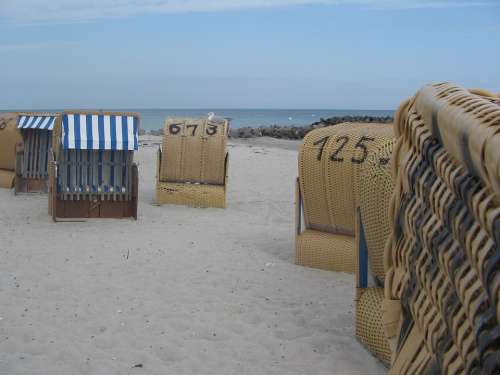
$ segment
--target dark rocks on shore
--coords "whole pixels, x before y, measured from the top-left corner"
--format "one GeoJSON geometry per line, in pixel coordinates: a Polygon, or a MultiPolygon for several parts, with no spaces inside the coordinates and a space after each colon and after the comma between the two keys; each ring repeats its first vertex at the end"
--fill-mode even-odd
{"type": "Polygon", "coordinates": [[[246,127],[234,129],[231,129],[230,136],[234,138],[242,138],[267,137],[289,139],[302,139],[305,135],[310,129],[308,127],[282,126],[275,125],[268,127],[246,127]]]}
{"type": "Polygon", "coordinates": [[[148,133],[151,135],[158,136],[163,136],[164,132],[163,131],[163,127],[162,129],[156,130],[152,130],[148,133]]]}
{"type": "MultiPolygon", "coordinates": [[[[341,116],[325,119],[321,118],[319,122],[315,122],[308,126],[282,126],[274,125],[270,126],[250,127],[234,128],[230,130],[230,137],[237,138],[243,138],[268,137],[284,139],[303,139],[308,132],[314,129],[338,124],[348,122],[377,123],[389,123],[393,122],[393,117],[387,116],[380,117],[374,116],[341,116]]],[[[149,131],[149,134],[159,136],[163,136],[163,129],[149,131]]]]}
{"type": "Polygon", "coordinates": [[[325,119],[321,118],[319,122],[315,122],[308,126],[281,126],[275,125],[267,127],[247,127],[231,129],[230,136],[234,138],[250,138],[266,136],[268,137],[286,139],[303,139],[308,132],[314,129],[338,124],[347,122],[378,123],[390,123],[394,121],[393,117],[387,116],[382,117],[372,116],[342,116],[325,119]]]}

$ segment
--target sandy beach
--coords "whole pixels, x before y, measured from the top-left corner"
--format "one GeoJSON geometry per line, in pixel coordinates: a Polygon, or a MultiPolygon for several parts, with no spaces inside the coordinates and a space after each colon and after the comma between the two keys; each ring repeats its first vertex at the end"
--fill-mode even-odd
{"type": "Polygon", "coordinates": [[[142,138],[143,146],[136,154],[140,176],[139,220],[96,220],[55,224],[47,214],[47,196],[15,196],[13,191],[0,190],[0,374],[38,374],[42,375],[73,374],[256,374],[385,374],[386,369],[358,343],[354,336],[354,276],[304,268],[294,264],[293,212],[294,180],[297,174],[297,149],[300,142],[268,139],[234,140],[230,143],[230,177],[227,209],[197,209],[178,206],[157,206],[153,204],[156,154],[159,137],[142,138]]]}

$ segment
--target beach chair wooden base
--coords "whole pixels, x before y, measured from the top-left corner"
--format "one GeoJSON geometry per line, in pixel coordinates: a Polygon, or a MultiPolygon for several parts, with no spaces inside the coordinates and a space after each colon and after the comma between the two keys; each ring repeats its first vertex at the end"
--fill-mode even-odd
{"type": "Polygon", "coordinates": [[[6,170],[0,170],[0,188],[11,189],[14,185],[15,173],[14,171],[6,170]]]}
{"type": "Polygon", "coordinates": [[[156,192],[156,203],[161,205],[166,204],[183,205],[200,208],[226,208],[226,185],[220,185],[196,184],[164,182],[157,181],[156,192]]]}
{"type": "Polygon", "coordinates": [[[22,193],[31,194],[43,194],[48,192],[48,181],[49,180],[45,179],[25,178],[17,175],[15,178],[15,194],[24,194],[22,193]]]}
{"type": "Polygon", "coordinates": [[[136,220],[137,205],[137,201],[120,201],[102,200],[98,199],[94,200],[64,200],[56,199],[55,209],[56,218],[67,218],[71,219],[82,218],[127,218],[134,217],[136,220]]]}
{"type": "Polygon", "coordinates": [[[93,194],[86,196],[75,196],[70,199],[61,199],[53,187],[56,186],[54,162],[49,169],[50,188],[49,197],[49,215],[51,215],[54,221],[59,221],[58,219],[114,218],[116,219],[123,218],[133,218],[137,220],[138,210],[138,169],[135,163],[132,167],[132,195],[131,199],[116,200],[109,197],[93,194]]]}

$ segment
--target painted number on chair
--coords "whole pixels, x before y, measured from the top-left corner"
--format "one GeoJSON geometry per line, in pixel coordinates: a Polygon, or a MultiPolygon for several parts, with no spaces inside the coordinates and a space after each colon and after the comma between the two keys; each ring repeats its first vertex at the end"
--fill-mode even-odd
{"type": "MultiPolygon", "coordinates": [[[[335,144],[335,148],[332,153],[329,157],[331,161],[336,162],[345,162],[344,154],[345,148],[351,141],[354,143],[354,149],[362,151],[361,157],[353,157],[350,159],[351,163],[356,164],[361,164],[365,162],[368,156],[368,143],[375,141],[375,138],[370,137],[366,136],[362,136],[358,139],[352,140],[347,136],[339,136],[334,139],[335,144]]],[[[317,160],[320,161],[322,160],[325,147],[329,140],[330,140],[331,136],[327,136],[320,139],[314,142],[313,145],[320,146],[318,151],[317,160]]]]}
{"type": "Polygon", "coordinates": [[[212,136],[216,134],[217,132],[217,126],[215,125],[208,125],[206,129],[206,133],[208,136],[212,136]]]}
{"type": "Polygon", "coordinates": [[[188,130],[191,129],[192,129],[191,136],[195,136],[196,135],[196,131],[198,127],[198,125],[196,124],[191,124],[193,125],[188,125],[186,126],[188,130]]]}
{"type": "Polygon", "coordinates": [[[169,133],[173,135],[177,135],[181,131],[181,127],[178,125],[182,125],[180,124],[174,124],[176,123],[169,125],[169,133]]]}
{"type": "Polygon", "coordinates": [[[370,137],[362,136],[358,141],[355,146],[356,149],[359,149],[363,151],[362,157],[359,159],[352,157],[351,161],[356,164],[362,164],[366,159],[368,155],[368,149],[366,143],[375,141],[375,139],[370,137]]]}
{"type": "MultiPolygon", "coordinates": [[[[169,125],[168,132],[172,135],[177,135],[182,134],[182,130],[185,125],[185,131],[184,134],[187,136],[197,136],[199,132],[198,133],[199,124],[190,124],[186,125],[179,123],[174,123],[169,125]]],[[[207,125],[204,131],[209,136],[213,136],[217,134],[218,130],[218,126],[214,125],[207,125]]]]}

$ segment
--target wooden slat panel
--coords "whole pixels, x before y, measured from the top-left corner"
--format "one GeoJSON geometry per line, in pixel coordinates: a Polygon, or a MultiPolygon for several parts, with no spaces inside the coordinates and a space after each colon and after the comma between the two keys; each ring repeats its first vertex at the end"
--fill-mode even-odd
{"type": "Polygon", "coordinates": [[[23,157],[22,170],[22,176],[25,180],[28,176],[27,173],[28,169],[28,165],[29,145],[29,138],[25,138],[24,141],[23,157]]]}
{"type": "Polygon", "coordinates": [[[83,191],[83,195],[86,199],[88,195],[88,193],[87,189],[89,185],[88,176],[88,167],[89,163],[88,158],[88,151],[86,150],[82,150],[82,167],[81,165],[82,171],[82,180],[81,182],[83,191]]]}
{"type": "Polygon", "coordinates": [[[74,167],[76,163],[76,150],[68,150],[70,156],[69,171],[68,169],[70,176],[70,193],[73,197],[74,191],[75,193],[75,188],[77,184],[77,172],[75,167],[74,167]]]}

